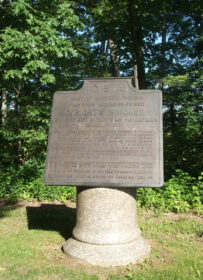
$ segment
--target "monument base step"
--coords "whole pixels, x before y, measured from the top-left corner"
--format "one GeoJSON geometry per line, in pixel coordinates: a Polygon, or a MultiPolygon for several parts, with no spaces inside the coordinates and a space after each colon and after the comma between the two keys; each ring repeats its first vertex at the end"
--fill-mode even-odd
{"type": "Polygon", "coordinates": [[[148,242],[142,238],[140,238],[132,242],[123,244],[115,245],[100,245],[85,243],[76,240],[71,238],[66,241],[63,247],[64,253],[71,257],[75,258],[79,261],[86,262],[93,265],[98,265],[106,267],[111,266],[122,266],[127,265],[131,263],[134,264],[142,262],[150,253],[150,246],[148,242]]]}

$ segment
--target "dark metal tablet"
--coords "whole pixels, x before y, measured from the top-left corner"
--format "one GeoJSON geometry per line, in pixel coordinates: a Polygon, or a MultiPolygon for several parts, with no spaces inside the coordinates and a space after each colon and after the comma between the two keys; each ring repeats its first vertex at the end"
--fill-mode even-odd
{"type": "Polygon", "coordinates": [[[78,91],[56,92],[54,97],[48,146],[45,175],[45,184],[50,185],[102,186],[119,187],[161,187],[163,184],[163,151],[162,128],[162,95],[160,90],[136,90],[131,84],[131,79],[122,79],[114,78],[112,79],[86,79],[82,88],[78,91]]]}

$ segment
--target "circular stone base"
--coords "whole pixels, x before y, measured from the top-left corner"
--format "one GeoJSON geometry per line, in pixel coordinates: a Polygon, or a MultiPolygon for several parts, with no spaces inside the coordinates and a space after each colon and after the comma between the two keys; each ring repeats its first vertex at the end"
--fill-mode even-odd
{"type": "Polygon", "coordinates": [[[142,237],[132,242],[123,244],[115,245],[99,245],[84,243],[71,238],[66,241],[63,247],[63,251],[68,255],[84,262],[85,261],[93,265],[98,265],[107,267],[108,266],[113,266],[133,264],[139,263],[143,261],[145,257],[149,256],[150,252],[150,245],[142,237]]]}

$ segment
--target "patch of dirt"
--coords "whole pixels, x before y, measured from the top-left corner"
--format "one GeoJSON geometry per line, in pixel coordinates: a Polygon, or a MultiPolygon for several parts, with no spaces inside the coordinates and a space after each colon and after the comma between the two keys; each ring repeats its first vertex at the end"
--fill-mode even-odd
{"type": "Polygon", "coordinates": [[[26,208],[28,206],[36,207],[40,207],[42,204],[44,205],[48,204],[46,205],[65,205],[70,208],[76,208],[76,203],[71,201],[66,201],[66,203],[62,202],[55,202],[45,201],[41,202],[36,200],[32,201],[25,201],[27,200],[17,202],[11,205],[8,199],[3,199],[1,200],[0,201],[0,209],[5,210],[13,210],[19,208],[26,208]]]}
{"type": "MultiPolygon", "coordinates": [[[[50,262],[54,262],[56,264],[63,265],[67,267],[68,269],[77,270],[81,272],[83,271],[89,274],[95,274],[100,277],[99,279],[103,280],[108,279],[108,277],[112,274],[117,274],[122,275],[126,274],[127,270],[128,270],[128,266],[107,267],[103,267],[94,265],[92,265],[84,261],[79,260],[64,254],[59,246],[58,247],[58,248],[49,246],[45,249],[44,247],[43,251],[44,257],[50,261],[50,262]]],[[[133,266],[136,267],[136,265],[133,266]]]]}
{"type": "Polygon", "coordinates": [[[150,217],[150,221],[156,221],[162,219],[165,221],[166,220],[172,221],[176,221],[180,219],[197,220],[195,221],[203,222],[203,215],[198,215],[191,212],[187,213],[171,213],[173,212],[165,213],[156,213],[152,210],[147,210],[139,209],[138,212],[138,220],[141,221],[145,221],[149,219],[150,217]]]}
{"type": "Polygon", "coordinates": [[[172,253],[168,251],[166,247],[161,243],[155,240],[148,240],[151,246],[151,257],[149,261],[149,263],[152,267],[156,267],[156,266],[161,264],[165,265],[169,265],[172,263],[173,257],[172,253]]]}
{"type": "Polygon", "coordinates": [[[163,214],[166,219],[168,220],[175,221],[180,219],[181,218],[197,220],[203,222],[203,215],[196,215],[192,213],[183,213],[179,214],[175,213],[165,213],[163,214]]]}
{"type": "Polygon", "coordinates": [[[126,275],[129,271],[129,266],[130,266],[130,270],[134,269],[134,270],[139,268],[139,264],[135,265],[108,267],[104,267],[96,265],[92,265],[88,263],[83,260],[79,260],[75,258],[71,257],[67,255],[62,252],[62,248],[59,246],[51,246],[50,244],[45,247],[43,247],[42,252],[45,258],[49,260],[49,262],[53,262],[53,263],[66,266],[68,269],[77,270],[81,272],[83,271],[89,274],[95,274],[100,278],[98,279],[104,280],[109,279],[109,276],[113,274],[119,274],[119,276],[126,275]]]}
{"type": "Polygon", "coordinates": [[[196,235],[198,234],[190,234],[189,239],[189,240],[193,241],[196,240],[194,241],[199,242],[203,243],[203,235],[201,236],[196,235]]]}

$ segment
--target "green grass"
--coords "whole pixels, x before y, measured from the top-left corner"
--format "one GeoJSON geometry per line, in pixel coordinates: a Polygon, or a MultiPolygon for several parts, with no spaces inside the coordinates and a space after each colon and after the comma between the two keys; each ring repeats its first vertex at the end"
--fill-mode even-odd
{"type": "Polygon", "coordinates": [[[140,210],[138,214],[139,222],[143,237],[151,243],[152,251],[150,256],[144,263],[137,265],[129,265],[126,267],[119,267],[105,268],[83,264],[77,262],[65,256],[61,250],[61,246],[70,235],[75,221],[75,209],[65,206],[67,205],[49,204],[23,203],[22,205],[4,206],[0,207],[0,279],[3,280],[29,280],[62,279],[97,280],[101,279],[118,280],[146,280],[150,279],[161,280],[183,280],[202,279],[203,267],[201,260],[203,233],[203,225],[200,217],[190,214],[157,213],[140,210]]]}

